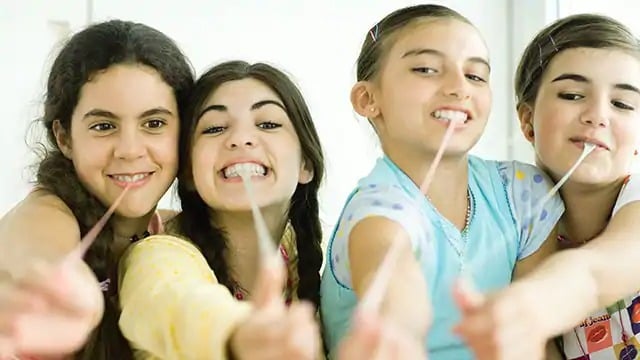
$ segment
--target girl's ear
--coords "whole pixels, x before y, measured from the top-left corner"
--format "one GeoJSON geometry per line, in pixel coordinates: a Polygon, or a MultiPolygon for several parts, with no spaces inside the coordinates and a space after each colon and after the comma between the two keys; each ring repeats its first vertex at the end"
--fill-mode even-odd
{"type": "Polygon", "coordinates": [[[63,128],[59,120],[54,120],[53,125],[53,131],[56,141],[58,147],[64,156],[71,160],[72,156],[72,151],[70,134],[63,128]]]}
{"type": "Polygon", "coordinates": [[[359,115],[369,119],[375,118],[380,114],[373,93],[373,84],[369,81],[358,81],[352,88],[350,98],[353,108],[359,115]]]}
{"type": "Polygon", "coordinates": [[[311,166],[306,160],[301,161],[301,166],[300,170],[298,183],[303,184],[307,184],[313,180],[314,174],[313,168],[311,166]]]}
{"type": "Polygon", "coordinates": [[[532,122],[533,120],[533,109],[527,104],[522,104],[518,107],[517,111],[521,127],[521,130],[524,136],[529,142],[533,144],[535,138],[535,134],[532,122]]]}

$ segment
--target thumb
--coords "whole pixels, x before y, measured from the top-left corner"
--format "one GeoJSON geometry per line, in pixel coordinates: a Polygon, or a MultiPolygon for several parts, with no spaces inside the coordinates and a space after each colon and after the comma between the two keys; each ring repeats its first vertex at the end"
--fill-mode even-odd
{"type": "Polygon", "coordinates": [[[281,302],[284,306],[284,302],[282,299],[282,295],[285,282],[285,276],[286,272],[283,263],[279,257],[273,256],[273,257],[263,262],[260,267],[260,271],[255,288],[253,300],[255,306],[259,309],[266,307],[274,303],[281,302]]]}
{"type": "Polygon", "coordinates": [[[453,298],[462,313],[466,314],[481,307],[486,301],[485,296],[475,289],[475,287],[471,281],[461,276],[455,283],[453,291],[453,298]]]}

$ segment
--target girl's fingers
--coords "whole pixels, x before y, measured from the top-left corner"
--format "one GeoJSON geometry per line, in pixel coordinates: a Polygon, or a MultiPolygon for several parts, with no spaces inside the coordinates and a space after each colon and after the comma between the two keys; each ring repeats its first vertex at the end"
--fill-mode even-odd
{"type": "Polygon", "coordinates": [[[319,351],[320,347],[319,341],[320,337],[318,326],[314,319],[314,311],[312,305],[305,303],[297,303],[290,306],[288,317],[288,328],[287,347],[290,351],[291,356],[297,358],[310,359],[314,359],[319,351]]]}
{"type": "Polygon", "coordinates": [[[80,348],[86,340],[86,337],[90,332],[85,322],[75,321],[66,316],[54,313],[40,314],[28,313],[30,314],[22,314],[17,317],[14,324],[13,345],[19,353],[48,354],[54,354],[67,353],[80,348]]]}
{"type": "Polygon", "coordinates": [[[18,283],[20,289],[31,294],[36,295],[41,299],[51,308],[57,309],[57,311],[78,317],[94,315],[102,306],[101,304],[102,298],[95,294],[100,292],[99,287],[95,279],[88,277],[81,273],[80,264],[64,264],[67,266],[50,266],[43,263],[37,263],[32,266],[32,270],[18,283]]]}

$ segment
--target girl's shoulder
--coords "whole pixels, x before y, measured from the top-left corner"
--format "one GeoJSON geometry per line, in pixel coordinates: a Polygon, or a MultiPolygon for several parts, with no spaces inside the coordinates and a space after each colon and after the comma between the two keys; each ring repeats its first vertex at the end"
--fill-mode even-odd
{"type": "Polygon", "coordinates": [[[77,220],[70,208],[57,196],[45,190],[38,189],[33,191],[0,218],[0,247],[5,251],[5,255],[0,263],[0,268],[8,268],[19,267],[28,258],[34,257],[48,259],[56,259],[72,250],[77,245],[80,238],[80,228],[77,220]]]}

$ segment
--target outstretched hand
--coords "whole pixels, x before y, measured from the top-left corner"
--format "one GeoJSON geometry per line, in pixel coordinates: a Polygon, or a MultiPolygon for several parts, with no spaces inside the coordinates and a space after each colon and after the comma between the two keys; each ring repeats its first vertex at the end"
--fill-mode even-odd
{"type": "Polygon", "coordinates": [[[529,307],[530,302],[525,289],[513,285],[498,293],[488,296],[482,295],[465,282],[458,282],[454,290],[454,298],[462,314],[462,320],[454,329],[472,350],[476,358],[480,360],[487,359],[530,359],[535,360],[544,359],[546,339],[543,331],[539,325],[543,319],[537,319],[529,307]]]}
{"type": "Polygon", "coordinates": [[[238,326],[229,341],[229,350],[233,359],[289,359],[312,360],[318,357],[320,346],[320,336],[318,324],[316,323],[314,306],[305,302],[297,302],[287,307],[282,296],[285,279],[285,269],[281,262],[275,261],[264,266],[259,274],[252,300],[255,307],[254,311],[246,321],[238,326]]]}
{"type": "Polygon", "coordinates": [[[19,354],[46,355],[58,355],[71,354],[82,347],[93,329],[98,323],[103,311],[103,297],[97,281],[91,272],[81,260],[71,260],[55,266],[49,265],[39,262],[28,267],[23,276],[13,279],[7,276],[0,281],[0,358],[9,357],[19,354]]]}

